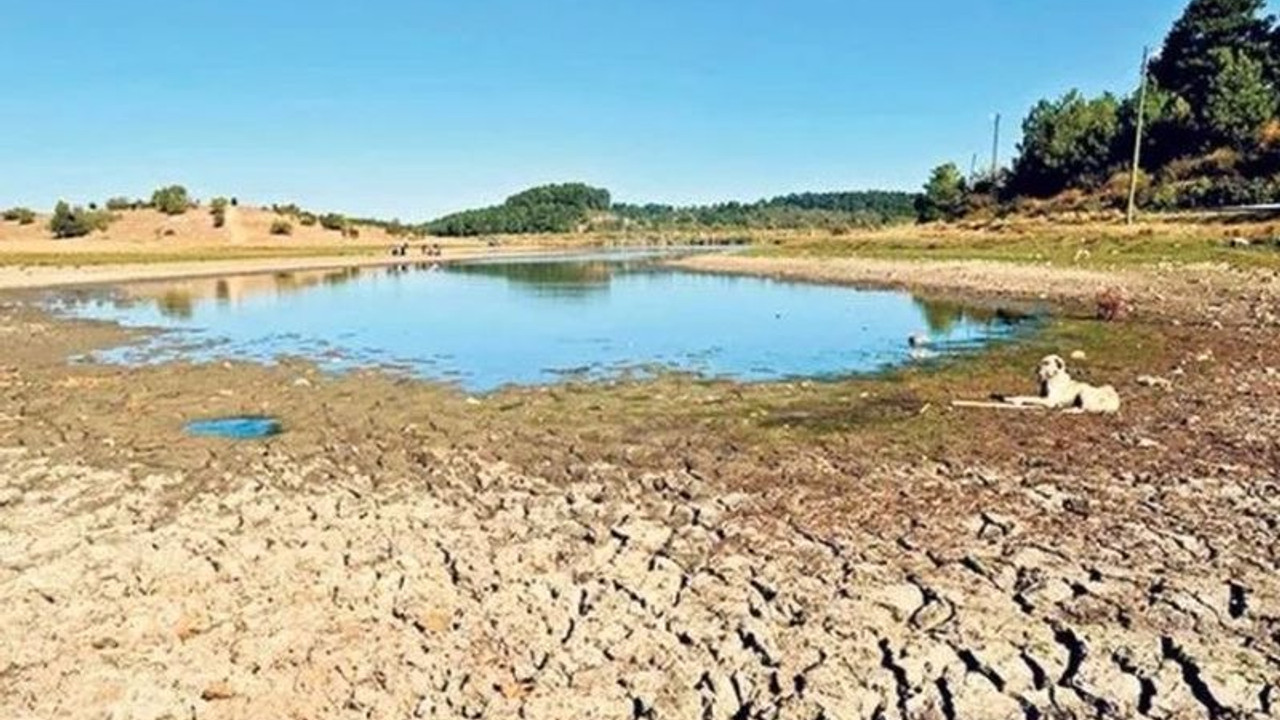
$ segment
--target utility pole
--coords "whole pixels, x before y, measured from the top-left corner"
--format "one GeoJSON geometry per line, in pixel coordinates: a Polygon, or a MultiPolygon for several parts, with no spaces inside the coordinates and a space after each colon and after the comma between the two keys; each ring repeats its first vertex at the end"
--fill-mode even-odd
{"type": "Polygon", "coordinates": [[[970,172],[968,176],[970,183],[973,183],[977,178],[977,171],[978,153],[974,152],[972,156],[971,161],[970,172]]]}
{"type": "Polygon", "coordinates": [[[990,171],[990,177],[993,187],[997,181],[998,175],[999,153],[999,146],[1001,117],[1000,113],[996,113],[994,119],[991,168],[990,171]]]}
{"type": "Polygon", "coordinates": [[[1145,116],[1145,102],[1147,94],[1149,72],[1148,74],[1149,47],[1144,47],[1141,68],[1141,81],[1136,126],[1135,139],[1126,217],[1126,223],[1131,225],[1135,222],[1136,208],[1136,197],[1138,182],[1138,174],[1140,170],[1141,150],[1145,116]]]}

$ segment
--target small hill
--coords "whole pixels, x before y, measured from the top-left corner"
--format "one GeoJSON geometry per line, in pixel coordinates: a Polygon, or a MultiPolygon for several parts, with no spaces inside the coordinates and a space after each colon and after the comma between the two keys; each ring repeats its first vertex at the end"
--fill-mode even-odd
{"type": "Polygon", "coordinates": [[[215,219],[208,205],[200,205],[172,216],[149,208],[100,211],[110,216],[106,226],[81,237],[57,239],[49,228],[50,213],[37,213],[32,222],[0,221],[0,254],[69,253],[157,253],[180,255],[234,250],[332,248],[337,251],[374,246],[388,246],[401,241],[382,227],[344,219],[339,229],[327,229],[315,216],[295,208],[277,210],[261,207],[227,206],[222,226],[215,226],[215,219]]]}
{"type": "Polygon", "coordinates": [[[782,229],[840,229],[877,227],[914,219],[917,194],[897,191],[858,191],[791,194],[747,203],[733,201],[709,205],[677,207],[669,205],[612,203],[609,191],[577,182],[533,188],[509,197],[503,204],[451,214],[426,224],[430,233],[443,236],[460,236],[626,230],[671,231],[782,229]]]}

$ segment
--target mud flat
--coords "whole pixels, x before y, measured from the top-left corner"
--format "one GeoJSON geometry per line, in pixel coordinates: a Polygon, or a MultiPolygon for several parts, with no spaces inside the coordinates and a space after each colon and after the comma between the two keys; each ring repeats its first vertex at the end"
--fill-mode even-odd
{"type": "MultiPolygon", "coordinates": [[[[1033,340],[938,369],[838,382],[744,385],[683,378],[507,390],[481,397],[375,372],[331,377],[298,360],[271,367],[231,364],[122,368],[66,363],[68,355],[121,340],[118,327],[54,319],[14,298],[0,304],[0,717],[972,718],[1273,716],[1280,691],[1280,378],[1273,284],[1256,276],[1197,272],[1131,276],[1136,319],[1116,324],[1064,320],[1033,340]],[[950,411],[948,398],[1025,382],[1029,361],[1047,350],[1084,351],[1081,373],[1118,384],[1127,407],[1114,419],[950,411]],[[271,440],[240,444],[182,437],[181,422],[193,415],[250,411],[280,416],[288,432],[271,440]],[[1138,383],[1139,375],[1158,375],[1170,384],[1138,383]]],[[[817,280],[916,283],[954,292],[957,274],[843,264],[817,280]]],[[[1068,305],[1087,302],[1082,279],[1039,270],[998,290],[1068,305]]],[[[699,258],[700,270],[801,273],[747,258],[699,258]]]]}
{"type": "Polygon", "coordinates": [[[1275,324],[1280,320],[1280,270],[1240,268],[1205,263],[1104,269],[1043,264],[1026,264],[969,259],[955,260],[906,260],[854,257],[825,258],[706,255],[671,262],[672,266],[707,272],[760,275],[796,280],[893,287],[969,297],[1012,298],[1043,301],[1078,311],[1091,312],[1099,293],[1116,289],[1146,315],[1179,322],[1223,322],[1275,324]]]}

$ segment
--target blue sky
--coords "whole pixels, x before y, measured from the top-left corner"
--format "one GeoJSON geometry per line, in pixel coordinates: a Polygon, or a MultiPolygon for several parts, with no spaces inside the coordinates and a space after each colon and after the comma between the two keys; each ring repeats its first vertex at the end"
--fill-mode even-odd
{"type": "Polygon", "coordinates": [[[139,0],[3,0],[0,11],[0,203],[47,208],[59,197],[84,202],[114,195],[147,195],[156,185],[181,181],[198,195],[233,194],[256,202],[292,201],[317,209],[415,220],[496,201],[531,184],[578,179],[610,188],[619,200],[684,203],[760,197],[800,190],[919,187],[931,166],[950,159],[967,168],[972,153],[988,154],[991,114],[1004,113],[1006,158],[1016,142],[1020,119],[1035,99],[1076,87],[1089,92],[1132,88],[1142,44],[1158,45],[1185,0],[914,0],[450,0],[185,0],[162,3],[139,0]]]}

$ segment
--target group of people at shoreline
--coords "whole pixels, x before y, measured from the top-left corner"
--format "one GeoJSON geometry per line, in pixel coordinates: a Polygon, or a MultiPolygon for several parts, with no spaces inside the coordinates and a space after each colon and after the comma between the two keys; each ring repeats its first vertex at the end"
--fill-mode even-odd
{"type": "MultiPolygon", "coordinates": [[[[442,256],[443,250],[442,246],[436,242],[432,244],[424,244],[420,246],[422,255],[430,257],[438,257],[442,256]]],[[[410,244],[406,242],[391,247],[390,252],[392,256],[401,257],[405,257],[409,255],[410,244]]]]}

